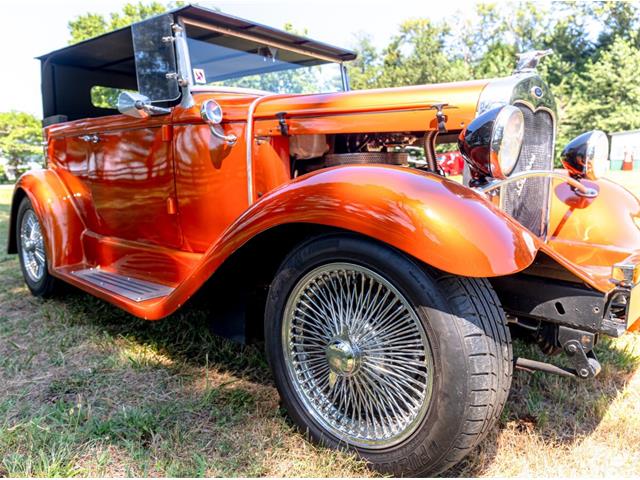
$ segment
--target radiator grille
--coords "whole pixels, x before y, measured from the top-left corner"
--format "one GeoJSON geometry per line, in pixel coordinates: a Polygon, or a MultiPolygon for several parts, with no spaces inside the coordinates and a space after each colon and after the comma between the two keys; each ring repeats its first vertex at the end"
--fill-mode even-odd
{"type": "MultiPolygon", "coordinates": [[[[536,235],[541,236],[546,235],[549,194],[551,183],[550,178],[531,178],[512,183],[502,188],[502,203],[504,211],[509,214],[536,235]]],[[[532,170],[549,170],[553,168],[553,152],[554,128],[552,116],[546,111],[532,112],[528,107],[521,105],[515,105],[523,112],[525,125],[524,139],[522,149],[517,163],[513,173],[532,170]]]]}

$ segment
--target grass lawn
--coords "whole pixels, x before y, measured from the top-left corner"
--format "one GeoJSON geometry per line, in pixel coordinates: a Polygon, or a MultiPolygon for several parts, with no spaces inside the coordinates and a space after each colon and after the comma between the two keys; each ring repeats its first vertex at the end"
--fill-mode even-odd
{"type": "MultiPolygon", "coordinates": [[[[194,304],[161,322],[144,322],[82,292],[72,291],[62,298],[44,301],[31,297],[22,281],[17,257],[5,254],[11,189],[0,185],[0,376],[4,388],[0,392],[0,476],[375,476],[364,463],[353,456],[312,446],[291,426],[283,412],[260,346],[242,347],[209,335],[206,308],[194,304]]],[[[602,341],[597,349],[604,370],[594,381],[582,382],[541,374],[516,372],[511,394],[500,423],[466,461],[448,476],[567,476],[637,476],[640,467],[640,334],[602,341]]],[[[611,174],[617,180],[640,195],[640,174],[611,174]]],[[[518,355],[540,358],[535,348],[517,344],[518,355]]]]}

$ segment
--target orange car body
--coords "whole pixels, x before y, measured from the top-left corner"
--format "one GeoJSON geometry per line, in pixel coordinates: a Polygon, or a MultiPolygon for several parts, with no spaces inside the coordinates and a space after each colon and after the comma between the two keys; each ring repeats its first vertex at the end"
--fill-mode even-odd
{"type": "MultiPolygon", "coordinates": [[[[292,179],[288,138],[281,130],[278,114],[285,111],[288,135],[335,134],[398,131],[437,131],[437,105],[444,104],[447,132],[459,132],[476,117],[481,96],[490,81],[481,81],[339,93],[267,95],[253,91],[203,87],[193,89],[193,106],[174,105],[170,115],[135,118],[119,114],[59,123],[45,128],[48,167],[22,175],[15,187],[14,210],[23,196],[28,196],[43,226],[50,273],[139,317],[152,320],[165,317],[178,309],[235,254],[267,232],[286,232],[285,226],[311,225],[335,228],[371,237],[392,246],[433,267],[454,274],[475,277],[499,277],[527,270],[542,253],[593,290],[607,294],[613,290],[611,265],[640,257],[640,203],[633,195],[607,179],[591,182],[600,194],[591,200],[579,196],[559,179],[553,180],[548,231],[543,237],[530,232],[498,206],[494,198],[435,174],[402,167],[378,165],[348,165],[317,170],[292,179]],[[84,268],[95,268],[169,286],[170,294],[139,302],[116,294],[72,273],[84,268]],[[216,137],[200,115],[200,105],[213,98],[224,112],[221,128],[239,139],[233,146],[216,137]],[[98,143],[82,141],[95,134],[98,143]]],[[[637,329],[640,325],[634,318],[629,327],[637,329]]],[[[9,249],[17,250],[13,239],[9,249]]]]}

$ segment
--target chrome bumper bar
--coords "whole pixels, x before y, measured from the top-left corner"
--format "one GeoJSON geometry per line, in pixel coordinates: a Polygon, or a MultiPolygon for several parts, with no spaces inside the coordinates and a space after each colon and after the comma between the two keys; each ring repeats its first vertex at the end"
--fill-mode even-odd
{"type": "Polygon", "coordinates": [[[595,198],[598,194],[597,190],[586,186],[577,180],[566,175],[552,171],[540,170],[532,170],[516,173],[505,179],[492,181],[486,185],[481,187],[476,188],[483,193],[488,193],[510,183],[534,177],[549,177],[558,178],[564,181],[574,188],[577,194],[589,198],[595,198]]]}

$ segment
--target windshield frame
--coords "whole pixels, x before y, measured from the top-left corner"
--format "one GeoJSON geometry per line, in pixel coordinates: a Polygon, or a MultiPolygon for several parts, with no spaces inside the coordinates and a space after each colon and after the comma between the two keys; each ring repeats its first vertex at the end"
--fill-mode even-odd
{"type": "Polygon", "coordinates": [[[226,35],[235,37],[259,43],[263,45],[293,52],[321,60],[325,62],[338,65],[340,72],[342,91],[346,92],[350,90],[349,80],[346,67],[343,59],[337,56],[322,54],[311,51],[303,47],[293,46],[270,38],[266,38],[260,35],[254,35],[247,32],[243,32],[206,22],[204,22],[188,17],[180,16],[176,19],[176,23],[182,28],[185,42],[184,48],[178,50],[178,52],[186,56],[185,62],[178,62],[181,68],[189,69],[181,74],[182,79],[189,79],[187,88],[194,86],[190,53],[186,44],[186,36],[185,27],[190,25],[200,28],[209,30],[226,35]]]}

